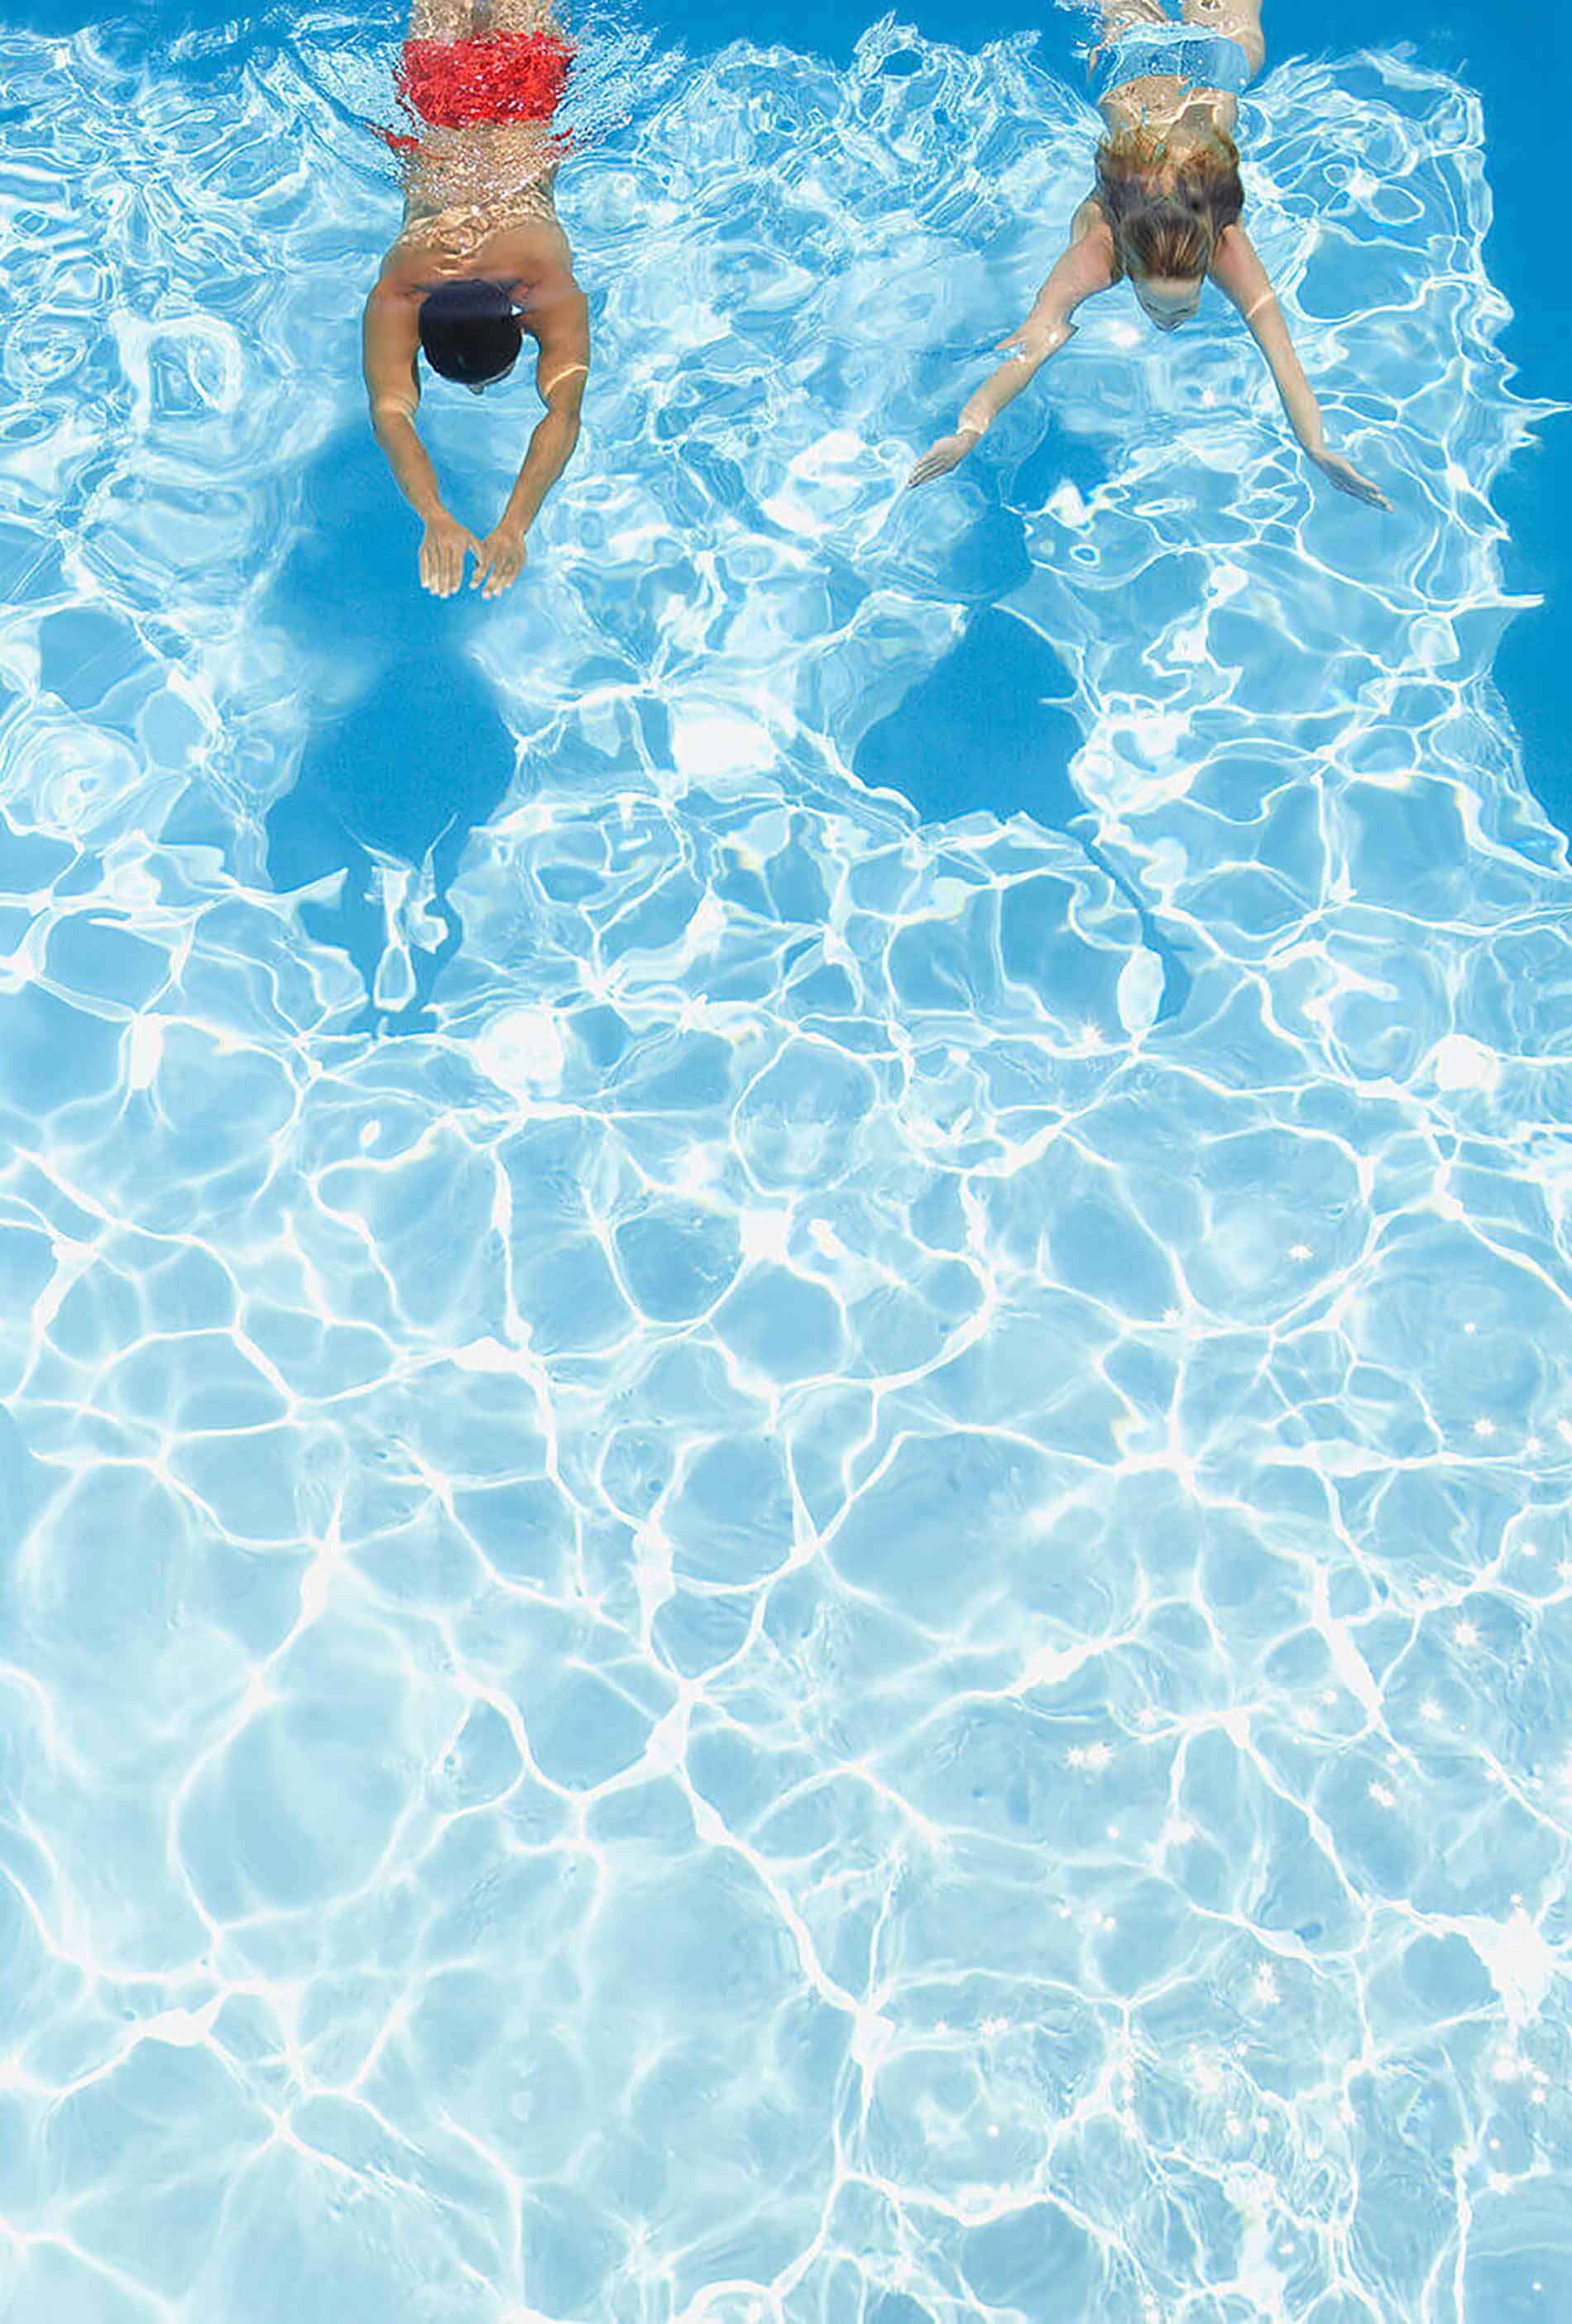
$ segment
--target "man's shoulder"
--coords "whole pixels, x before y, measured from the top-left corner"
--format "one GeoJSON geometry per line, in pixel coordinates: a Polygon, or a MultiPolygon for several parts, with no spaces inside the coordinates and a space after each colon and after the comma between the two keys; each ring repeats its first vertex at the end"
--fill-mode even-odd
{"type": "Polygon", "coordinates": [[[419,300],[424,286],[417,282],[409,263],[393,253],[390,253],[382,271],[368,294],[367,306],[382,311],[403,308],[419,300]]]}
{"type": "Polygon", "coordinates": [[[517,283],[513,294],[522,320],[538,338],[569,327],[577,331],[588,310],[584,292],[572,273],[570,263],[555,263],[534,273],[529,281],[517,283]]]}

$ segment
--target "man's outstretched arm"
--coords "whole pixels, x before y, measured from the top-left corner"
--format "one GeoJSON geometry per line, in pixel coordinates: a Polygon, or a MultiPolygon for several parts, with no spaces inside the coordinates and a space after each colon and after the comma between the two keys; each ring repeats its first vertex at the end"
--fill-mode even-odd
{"type": "Polygon", "coordinates": [[[451,595],[462,586],[467,551],[480,557],[480,544],[447,511],[441,500],[435,471],[413,422],[421,396],[415,358],[419,333],[414,309],[407,300],[375,289],[368,299],[363,318],[363,366],[374,433],[400,491],[421,520],[424,529],[419,554],[421,586],[439,596],[451,595]]]}
{"type": "Polygon", "coordinates": [[[510,587],[525,562],[525,539],[545,497],[564,469],[578,439],[580,407],[590,359],[587,301],[570,278],[554,293],[532,305],[530,312],[540,337],[535,383],[545,410],[532,434],[523,461],[500,521],[481,546],[475,583],[488,598],[510,587]]]}

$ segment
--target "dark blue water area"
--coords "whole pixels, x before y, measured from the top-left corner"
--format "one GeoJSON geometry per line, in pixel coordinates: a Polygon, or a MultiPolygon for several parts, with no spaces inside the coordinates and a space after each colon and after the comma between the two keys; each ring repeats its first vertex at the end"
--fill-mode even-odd
{"type": "MultiPolygon", "coordinates": [[[[302,546],[280,581],[273,612],[284,626],[318,624],[328,609],[375,674],[358,706],[336,710],[308,749],[296,789],[270,819],[270,870],[283,889],[344,869],[343,901],[324,914],[355,957],[375,958],[383,927],[364,877],[374,850],[417,862],[434,847],[438,910],[467,830],[499,799],[511,774],[509,738],[464,649],[487,611],[478,601],[433,604],[413,586],[413,521],[391,491],[366,432],[356,423],[304,482],[324,538],[348,523],[359,548],[356,594],[345,592],[323,549],[302,546]]],[[[985,497],[971,537],[960,545],[956,578],[974,610],[962,641],[864,742],[855,764],[864,780],[902,790],[926,823],[986,809],[1003,816],[1021,810],[1072,833],[1080,807],[1067,771],[1080,735],[1070,706],[1073,686],[1050,648],[1000,606],[1026,566],[1019,523],[998,502],[999,475],[979,459],[985,497]]],[[[1572,376],[1564,299],[1542,257],[1561,97],[1572,70],[1572,11],[1531,23],[1528,0],[1438,12],[1425,0],[1266,0],[1265,19],[1271,53],[1338,56],[1368,45],[1409,45],[1420,63],[1459,76],[1483,97],[1495,213],[1486,263],[1514,310],[1505,344],[1524,397],[1555,399],[1572,376]]],[[[1572,425],[1549,420],[1495,489],[1510,537],[1504,579],[1509,592],[1543,599],[1508,625],[1495,672],[1523,747],[1526,777],[1553,824],[1572,836],[1572,763],[1562,706],[1572,645],[1565,534],[1572,505],[1572,425]]],[[[106,21],[79,0],[21,0],[11,19],[58,33],[88,23],[141,53],[174,54],[194,77],[222,78],[238,56],[289,40],[290,13],[278,7],[240,17],[168,0],[106,21]]],[[[660,16],[662,34],[702,53],[741,36],[846,60],[866,20],[829,0],[688,0],[660,16]]],[[[964,42],[1038,29],[1064,46],[1066,72],[1077,73],[1068,20],[1044,0],[996,0],[963,16],[932,0],[903,0],[896,14],[926,37],[964,42]]],[[[1052,428],[1012,484],[1013,498],[1028,507],[1067,478],[1086,491],[1097,481],[1095,457],[1052,428]]],[[[367,25],[368,43],[397,37],[394,10],[378,5],[367,25]]],[[[420,1005],[448,945],[422,967],[420,1005]]]]}
{"type": "MultiPolygon", "coordinates": [[[[433,909],[447,933],[432,949],[413,952],[414,995],[393,1013],[367,1003],[365,1028],[414,1030],[428,1021],[430,990],[463,934],[447,895],[470,832],[497,809],[514,774],[514,741],[467,648],[486,613],[478,600],[439,600],[415,586],[416,522],[393,493],[375,440],[357,420],[324,445],[301,475],[301,523],[262,611],[268,626],[298,648],[302,669],[328,622],[342,660],[360,675],[352,696],[315,706],[294,781],[266,816],[268,874],[280,892],[317,891],[301,908],[309,933],[346,951],[371,982],[386,935],[375,874],[378,859],[420,868],[430,860],[433,909]],[[345,541],[356,543],[353,586],[345,584],[345,541]]],[[[224,822],[201,786],[195,785],[164,829],[169,842],[224,844],[224,822]]]]}

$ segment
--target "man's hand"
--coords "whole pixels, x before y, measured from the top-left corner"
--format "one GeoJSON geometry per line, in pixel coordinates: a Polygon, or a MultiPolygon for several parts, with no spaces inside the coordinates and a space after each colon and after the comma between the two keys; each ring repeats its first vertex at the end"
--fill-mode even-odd
{"type": "Polygon", "coordinates": [[[916,465],[908,479],[908,488],[916,486],[952,471],[981,438],[973,429],[965,429],[939,439],[916,465]]]}
{"type": "Polygon", "coordinates": [[[472,552],[478,561],[482,555],[481,546],[470,531],[444,511],[439,511],[426,521],[420,551],[420,573],[422,587],[441,598],[452,595],[463,586],[467,553],[472,552]]]}
{"type": "Polygon", "coordinates": [[[1390,511],[1391,503],[1374,484],[1359,475],[1347,460],[1339,455],[1323,448],[1309,455],[1317,466],[1337,489],[1368,505],[1390,511]]]}
{"type": "Polygon", "coordinates": [[[526,562],[525,535],[524,527],[504,517],[476,550],[477,565],[470,586],[481,586],[483,597],[488,599],[500,595],[511,586],[526,562]]]}

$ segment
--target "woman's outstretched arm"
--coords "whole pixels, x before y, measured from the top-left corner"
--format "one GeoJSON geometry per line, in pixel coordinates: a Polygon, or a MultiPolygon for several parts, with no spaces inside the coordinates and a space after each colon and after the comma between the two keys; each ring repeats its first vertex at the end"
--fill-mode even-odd
{"type": "Polygon", "coordinates": [[[1346,459],[1327,448],[1318,404],[1301,367],[1268,276],[1246,234],[1238,225],[1229,226],[1218,241],[1211,269],[1212,278],[1241,313],[1268,364],[1293,433],[1308,457],[1336,488],[1370,505],[1389,509],[1391,504],[1376,486],[1359,475],[1346,459]]]}
{"type": "Polygon", "coordinates": [[[1044,363],[1074,334],[1070,316],[1085,299],[1110,287],[1114,277],[1112,236],[1100,218],[1075,237],[1046,279],[1024,323],[998,344],[1010,355],[971,395],[959,415],[956,432],[938,440],[915,466],[908,481],[913,487],[951,470],[966,456],[999,413],[1032,380],[1044,363]]]}

